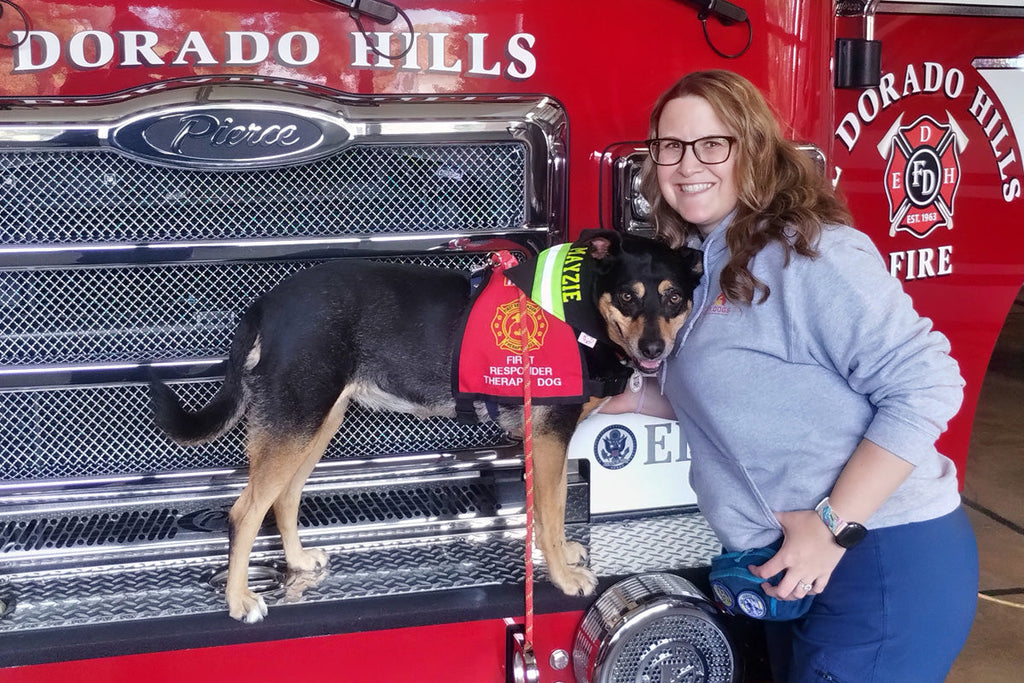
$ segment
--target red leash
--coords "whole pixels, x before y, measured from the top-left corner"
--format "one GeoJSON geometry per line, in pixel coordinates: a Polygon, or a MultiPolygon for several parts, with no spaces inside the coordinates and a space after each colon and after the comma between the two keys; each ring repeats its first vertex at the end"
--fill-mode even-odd
{"type": "MultiPolygon", "coordinates": [[[[523,653],[527,660],[533,660],[534,614],[534,576],[533,553],[534,521],[534,487],[532,428],[532,395],[531,368],[529,348],[528,311],[529,300],[525,292],[520,290],[518,300],[518,318],[521,361],[523,373],[522,387],[523,391],[524,429],[523,434],[526,502],[525,567],[525,621],[523,653]]],[[[517,259],[509,252],[505,250],[491,254],[492,263],[507,268],[517,265],[517,259]]]]}
{"type": "Polygon", "coordinates": [[[527,317],[527,296],[521,291],[519,299],[519,315],[523,376],[524,420],[524,451],[526,502],[525,574],[525,634],[524,651],[533,653],[534,612],[533,557],[532,558],[534,521],[533,516],[533,462],[532,443],[532,407],[529,344],[529,338],[526,321],[527,317]]]}
{"type": "MultiPolygon", "coordinates": [[[[532,406],[529,345],[528,314],[528,298],[525,292],[520,291],[518,301],[518,318],[523,377],[524,441],[524,454],[526,503],[525,572],[525,615],[524,654],[533,655],[534,618],[534,581],[533,548],[534,523],[533,498],[532,406]]],[[[508,268],[517,265],[517,259],[508,251],[492,253],[492,263],[508,268]]]]}

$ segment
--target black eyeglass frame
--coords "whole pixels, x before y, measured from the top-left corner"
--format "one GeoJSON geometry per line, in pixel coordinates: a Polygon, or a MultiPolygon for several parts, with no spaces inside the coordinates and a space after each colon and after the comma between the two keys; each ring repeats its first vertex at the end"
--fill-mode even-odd
{"type": "Polygon", "coordinates": [[[702,137],[691,141],[683,140],[674,137],[652,138],[644,141],[652,160],[655,165],[662,166],[673,166],[679,164],[685,156],[687,147],[692,147],[696,159],[701,163],[707,165],[714,165],[725,163],[730,158],[733,147],[737,141],[737,137],[724,135],[713,135],[702,137]],[[728,141],[728,150],[724,159],[720,161],[708,162],[703,160],[697,150],[697,144],[703,141],[713,139],[728,141]],[[662,140],[669,140],[680,143],[683,147],[678,160],[670,163],[664,163],[657,161],[653,146],[662,140]]]}

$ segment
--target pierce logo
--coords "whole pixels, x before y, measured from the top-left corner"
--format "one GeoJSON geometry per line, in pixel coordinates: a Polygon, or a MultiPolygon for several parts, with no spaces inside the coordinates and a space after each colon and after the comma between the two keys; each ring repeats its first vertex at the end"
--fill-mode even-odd
{"type": "Polygon", "coordinates": [[[128,154],[161,164],[196,168],[245,169],[281,166],[314,160],[339,150],[352,141],[344,121],[317,110],[260,103],[243,105],[196,104],[187,108],[172,108],[147,113],[120,123],[111,130],[109,137],[111,145],[128,154]]]}
{"type": "MultiPolygon", "coordinates": [[[[497,306],[491,324],[491,330],[498,348],[513,353],[522,353],[522,344],[520,328],[520,310],[518,301],[512,301],[504,304],[497,306]]],[[[548,328],[548,323],[539,305],[529,299],[525,312],[526,318],[524,322],[526,329],[528,350],[533,351],[542,347],[548,328]]]]}
{"type": "Polygon", "coordinates": [[[903,230],[922,238],[941,226],[953,229],[954,202],[961,175],[959,156],[967,146],[967,136],[947,111],[948,123],[942,124],[926,114],[909,125],[902,125],[902,113],[897,119],[878,145],[878,152],[887,162],[885,188],[889,204],[890,237],[903,230]]]}

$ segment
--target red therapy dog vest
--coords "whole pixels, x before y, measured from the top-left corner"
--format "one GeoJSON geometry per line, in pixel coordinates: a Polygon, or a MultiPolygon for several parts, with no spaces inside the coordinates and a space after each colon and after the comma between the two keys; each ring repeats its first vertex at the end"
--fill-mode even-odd
{"type": "Polygon", "coordinates": [[[499,255],[500,262],[490,269],[474,300],[465,322],[454,364],[455,397],[461,400],[479,400],[518,404],[522,402],[524,374],[522,339],[520,321],[525,322],[530,363],[531,397],[538,404],[585,401],[592,394],[585,381],[586,369],[574,329],[531,299],[525,300],[525,313],[521,312],[520,295],[522,290],[505,276],[504,269],[515,265],[515,258],[506,252],[499,255]]]}

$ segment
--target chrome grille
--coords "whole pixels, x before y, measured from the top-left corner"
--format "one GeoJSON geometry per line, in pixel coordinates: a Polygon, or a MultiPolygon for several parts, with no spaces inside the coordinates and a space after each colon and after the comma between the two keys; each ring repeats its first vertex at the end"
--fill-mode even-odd
{"type": "MultiPolygon", "coordinates": [[[[567,119],[559,102],[545,96],[414,96],[362,98],[304,84],[272,84],[236,76],[171,82],[89,101],[9,101],[0,112],[0,555],[4,568],[0,631],[15,634],[82,624],[118,623],[131,630],[143,619],[223,611],[223,600],[210,586],[226,561],[226,513],[245,483],[244,422],[216,442],[184,449],[153,427],[145,382],[150,363],[189,409],[207,404],[219,386],[217,359],[225,355],[237,318],[253,299],[298,269],[338,258],[365,258],[469,270],[482,266],[488,249],[506,249],[529,256],[565,235],[567,119]],[[212,143],[197,155],[155,155],[138,123],[172,120],[177,112],[244,110],[250,104],[283,114],[298,127],[308,123],[332,139],[297,156],[278,148],[251,164],[212,143]]],[[[323,585],[281,599],[314,601],[404,594],[520,581],[523,514],[520,449],[495,423],[468,426],[443,418],[423,420],[353,405],[304,492],[299,521],[305,544],[330,549],[333,569],[323,585]]],[[[257,564],[280,555],[280,539],[269,520],[253,549],[257,564]]]]}
{"type": "MultiPolygon", "coordinates": [[[[187,448],[176,445],[155,429],[149,413],[147,387],[137,385],[76,387],[0,392],[0,481],[32,480],[136,474],[194,469],[235,468],[245,466],[243,425],[212,443],[187,448]]],[[[324,457],[329,459],[489,447],[504,442],[504,434],[494,423],[472,426],[441,418],[421,420],[399,413],[370,411],[353,404],[324,457]]],[[[203,406],[214,395],[218,382],[174,382],[174,389],[186,406],[193,409],[203,406]]]]}
{"type": "MultiPolygon", "coordinates": [[[[254,299],[291,273],[315,263],[311,261],[256,261],[235,263],[169,265],[132,267],[0,270],[0,365],[43,365],[141,361],[226,355],[231,334],[239,316],[254,299]]],[[[401,260],[442,268],[474,269],[485,265],[485,255],[407,258],[401,260]]]]}
{"type": "Polygon", "coordinates": [[[98,243],[311,236],[389,232],[514,229],[526,221],[526,152],[522,143],[405,146],[363,145],[306,165],[258,171],[200,171],[153,166],[110,151],[66,152],[19,152],[0,155],[0,242],[13,245],[98,243]]]}
{"type": "MultiPolygon", "coordinates": [[[[179,448],[153,428],[146,385],[148,363],[154,363],[189,408],[204,406],[219,385],[217,360],[226,354],[237,319],[255,298],[295,271],[334,258],[367,258],[471,271],[484,265],[487,248],[513,249],[521,257],[544,247],[564,226],[564,112],[548,98],[375,98],[364,102],[340,93],[215,80],[200,86],[175,82],[163,90],[99,99],[91,106],[26,103],[0,111],[0,482],[5,493],[35,480],[48,487],[74,486],[63,480],[243,468],[245,423],[212,444],[179,448]],[[156,160],[117,135],[127,121],[153,120],[216,103],[284,111],[297,123],[302,116],[345,129],[344,144],[328,145],[311,155],[283,157],[270,163],[197,164],[192,157],[156,160]]],[[[445,419],[424,420],[354,406],[324,456],[333,459],[494,449],[509,444],[508,436],[495,425],[467,426],[445,419]]]]}

